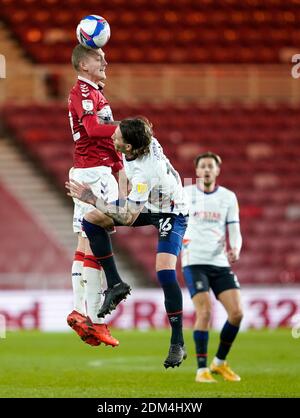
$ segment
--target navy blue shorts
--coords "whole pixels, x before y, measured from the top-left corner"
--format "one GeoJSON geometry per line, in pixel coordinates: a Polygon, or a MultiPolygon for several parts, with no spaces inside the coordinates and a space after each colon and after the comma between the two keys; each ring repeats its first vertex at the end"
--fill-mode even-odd
{"type": "Polygon", "coordinates": [[[216,297],[222,292],[226,290],[233,289],[239,289],[240,287],[238,280],[236,276],[232,271],[230,267],[220,267],[212,265],[191,265],[183,268],[183,270],[185,281],[191,296],[192,297],[201,292],[208,292],[210,287],[214,293],[216,297]]]}
{"type": "MultiPolygon", "coordinates": [[[[157,253],[169,253],[178,256],[181,250],[182,244],[182,240],[186,230],[188,221],[188,215],[184,215],[180,214],[178,215],[171,213],[151,213],[145,207],[143,209],[135,221],[130,227],[137,227],[151,225],[155,226],[158,231],[158,240],[157,253]]],[[[117,206],[124,206],[127,201],[123,199],[119,199],[112,203],[117,206]]],[[[114,220],[115,226],[124,226],[115,221],[114,220]]]]}
{"type": "MultiPolygon", "coordinates": [[[[138,227],[143,226],[152,225],[156,227],[158,231],[158,240],[157,253],[169,253],[178,256],[181,250],[182,244],[182,240],[185,233],[187,227],[188,217],[181,214],[177,215],[168,213],[159,213],[141,212],[135,221],[130,227],[138,227]]],[[[124,226],[116,222],[115,222],[115,226],[124,226]]]]}
{"type": "Polygon", "coordinates": [[[141,226],[152,225],[156,227],[158,231],[158,240],[157,253],[169,253],[178,256],[181,250],[182,244],[182,240],[185,233],[187,227],[188,217],[181,214],[177,215],[168,213],[145,213],[141,212],[135,222],[132,225],[132,227],[137,227],[141,226]]]}

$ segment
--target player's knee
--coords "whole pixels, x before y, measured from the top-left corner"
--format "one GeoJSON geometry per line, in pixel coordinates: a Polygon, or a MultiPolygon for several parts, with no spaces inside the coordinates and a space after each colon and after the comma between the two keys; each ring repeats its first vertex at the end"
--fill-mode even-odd
{"type": "Polygon", "coordinates": [[[229,318],[229,322],[233,324],[234,325],[238,326],[241,322],[243,318],[243,313],[241,309],[235,309],[231,312],[230,313],[229,318]]]}
{"type": "Polygon", "coordinates": [[[78,232],[78,241],[76,251],[82,252],[85,253],[85,249],[87,238],[82,237],[78,232]]]}
{"type": "Polygon", "coordinates": [[[158,261],[160,262],[156,262],[156,272],[158,273],[159,271],[168,270],[175,270],[175,267],[173,263],[172,262],[168,263],[169,262],[158,261]]]}
{"type": "Polygon", "coordinates": [[[210,322],[211,316],[211,309],[205,307],[197,310],[196,315],[196,320],[201,322],[202,323],[208,324],[210,322]]]}
{"type": "Polygon", "coordinates": [[[156,272],[158,272],[162,270],[175,270],[176,268],[176,264],[177,258],[175,255],[167,253],[158,253],[156,259],[156,272]]]}

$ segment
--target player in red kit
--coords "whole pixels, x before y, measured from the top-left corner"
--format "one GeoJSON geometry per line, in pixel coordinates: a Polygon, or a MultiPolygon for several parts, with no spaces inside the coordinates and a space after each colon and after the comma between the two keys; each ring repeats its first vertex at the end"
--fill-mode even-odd
{"type": "MultiPolygon", "coordinates": [[[[78,75],[78,79],[70,93],[68,102],[70,123],[75,146],[74,155],[74,165],[70,172],[70,178],[89,184],[94,191],[99,193],[108,202],[118,200],[118,184],[112,172],[119,172],[123,166],[121,154],[116,152],[111,137],[116,128],[110,107],[102,92],[106,76],[105,71],[107,64],[104,53],[101,49],[91,50],[78,45],[74,49],[72,55],[72,63],[78,75]]],[[[108,327],[96,315],[103,302],[102,281],[102,270],[98,260],[94,257],[81,224],[84,214],[89,213],[96,225],[97,223],[98,211],[92,206],[74,199],[74,209],[73,230],[78,236],[78,243],[72,267],[72,282],[74,298],[74,310],[68,315],[67,322],[87,344],[97,346],[102,342],[116,347],[120,342],[111,336],[108,327]]]]}

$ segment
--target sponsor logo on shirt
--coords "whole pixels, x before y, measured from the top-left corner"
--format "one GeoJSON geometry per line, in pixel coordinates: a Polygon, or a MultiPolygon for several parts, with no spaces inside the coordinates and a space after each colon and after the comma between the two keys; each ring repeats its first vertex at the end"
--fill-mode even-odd
{"type": "Polygon", "coordinates": [[[217,222],[221,220],[221,213],[219,212],[201,211],[197,211],[193,213],[193,216],[200,219],[204,221],[211,222],[217,222]]]}

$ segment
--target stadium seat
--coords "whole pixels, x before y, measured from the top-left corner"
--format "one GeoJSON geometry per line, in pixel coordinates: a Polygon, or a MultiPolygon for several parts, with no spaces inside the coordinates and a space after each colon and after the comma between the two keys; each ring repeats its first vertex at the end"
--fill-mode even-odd
{"type": "MultiPolygon", "coordinates": [[[[206,1],[204,5],[194,1],[173,3],[171,9],[166,1],[152,2],[150,9],[148,2],[141,0],[137,2],[109,1],[105,6],[105,18],[110,22],[112,34],[109,55],[111,62],[188,63],[279,63],[281,59],[281,49],[286,48],[297,48],[300,40],[299,17],[299,4],[295,2],[239,2],[231,1],[219,2],[218,8],[213,7],[213,2],[206,1]]],[[[87,0],[83,3],[76,0],[64,0],[62,9],[57,8],[58,0],[47,1],[47,9],[38,1],[26,2],[26,9],[22,2],[6,0],[1,6],[2,18],[9,29],[33,60],[40,63],[67,63],[76,41],[74,29],[82,17],[95,7],[95,0],[87,0]]]]}
{"type": "Polygon", "coordinates": [[[67,255],[62,252],[60,247],[52,237],[48,235],[35,219],[22,204],[22,202],[15,198],[13,194],[0,183],[0,191],[2,198],[2,203],[0,206],[0,218],[6,221],[2,223],[2,233],[5,238],[5,243],[2,247],[0,258],[1,274],[19,275],[19,281],[13,284],[19,288],[26,288],[26,283],[22,279],[22,274],[30,274],[34,276],[39,274],[50,275],[59,274],[64,275],[70,268],[71,261],[67,255]]]}
{"type": "MultiPolygon", "coordinates": [[[[155,123],[155,134],[159,139],[166,153],[183,178],[194,179],[193,160],[198,153],[210,150],[220,154],[224,162],[220,179],[221,184],[234,190],[239,199],[241,218],[241,227],[243,234],[243,248],[240,261],[234,266],[242,283],[281,283],[285,280],[300,281],[299,266],[295,255],[300,249],[299,239],[300,229],[300,197],[299,158],[300,152],[296,130],[300,128],[299,115],[300,109],[281,104],[272,108],[265,105],[258,105],[251,108],[239,105],[231,106],[214,105],[204,108],[199,105],[130,105],[123,104],[113,109],[117,120],[130,114],[144,114],[155,123]],[[184,122],[177,114],[185,114],[184,122]]],[[[4,123],[29,155],[36,160],[46,173],[50,175],[65,194],[64,185],[72,161],[73,143],[64,105],[33,105],[32,107],[7,105],[2,111],[4,123]],[[45,128],[55,124],[56,128],[55,133],[45,128]],[[35,117],[37,111],[40,117],[35,117]]],[[[119,229],[113,238],[115,242],[137,261],[152,281],[156,283],[153,252],[156,240],[156,230],[146,227],[138,230],[119,229]]],[[[182,275],[178,269],[181,284],[183,284],[182,275]]]]}

